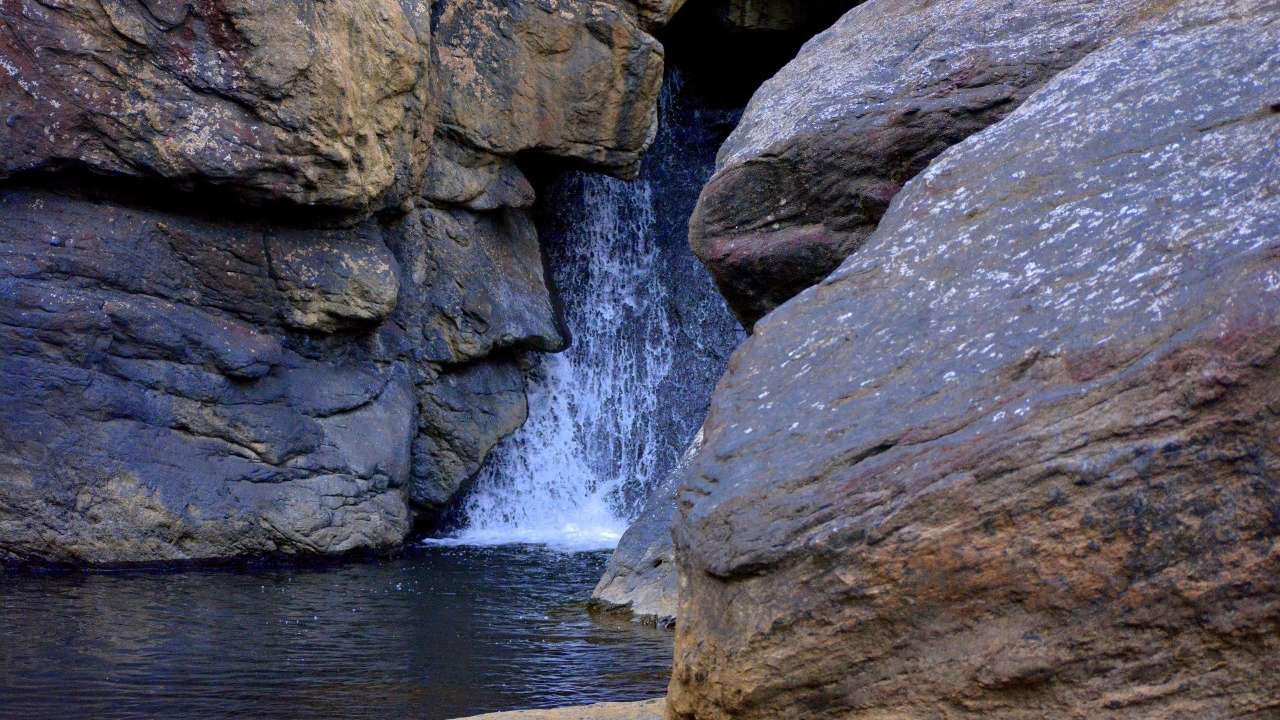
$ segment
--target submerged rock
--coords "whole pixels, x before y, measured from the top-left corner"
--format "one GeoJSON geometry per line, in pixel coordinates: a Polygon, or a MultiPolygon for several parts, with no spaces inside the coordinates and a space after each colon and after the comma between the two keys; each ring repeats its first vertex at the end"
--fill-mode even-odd
{"type": "Polygon", "coordinates": [[[1272,666],[1280,645],[1280,402],[1280,13],[1275,2],[1180,2],[1147,29],[1130,31],[1059,75],[1004,120],[943,153],[896,197],[874,234],[833,274],[768,315],[736,355],[718,389],[681,503],[675,542],[682,583],[669,711],[671,718],[1041,717],[1264,717],[1275,713],[1280,681],[1272,666]]]}
{"type": "Polygon", "coordinates": [[[705,263],[734,310],[747,328],[779,304],[824,277],[867,238],[902,185],[944,149],[1004,117],[1037,88],[1152,8],[1168,4],[1155,0],[1077,0],[1030,4],[1009,0],[872,0],[849,11],[833,26],[806,44],[797,57],[755,93],[738,127],[719,151],[716,174],[704,189],[690,224],[690,244],[705,263]]]}
{"type": "Polygon", "coordinates": [[[458,720],[664,720],[664,701],[660,699],[640,702],[602,703],[592,705],[536,710],[527,710],[491,713],[458,720]]]}
{"type": "Polygon", "coordinates": [[[604,574],[592,592],[592,602],[604,610],[628,612],[637,620],[668,626],[675,624],[679,583],[671,530],[677,514],[676,496],[694,455],[703,444],[703,432],[699,431],[678,463],[652,492],[639,516],[627,529],[609,560],[604,574]]]}

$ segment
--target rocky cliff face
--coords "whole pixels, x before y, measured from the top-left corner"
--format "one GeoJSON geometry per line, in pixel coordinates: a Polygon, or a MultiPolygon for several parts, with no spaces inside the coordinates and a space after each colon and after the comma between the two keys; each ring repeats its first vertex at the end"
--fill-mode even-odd
{"type": "Polygon", "coordinates": [[[1038,3],[1032,6],[1014,1],[873,0],[844,15],[833,27],[809,41],[795,59],[757,91],[736,130],[719,152],[716,174],[703,191],[690,225],[690,242],[747,328],[783,301],[825,277],[867,238],[899,189],[941,151],[1004,117],[1045,81],[1077,61],[1117,31],[1168,4],[1157,1],[1083,0],[1038,3]]]}
{"type": "MultiPolygon", "coordinates": [[[[1270,1],[1186,1],[1159,6],[1065,70],[996,124],[947,149],[890,201],[877,228],[833,274],[760,320],[719,386],[683,491],[675,541],[682,583],[669,711],[677,718],[1079,718],[1270,717],[1280,711],[1280,678],[1271,666],[1280,645],[1280,222],[1280,6],[1270,1]]],[[[872,1],[811,47],[860,47],[860,29],[892,21],[867,16],[907,5],[872,1]]],[[[819,168],[805,191],[864,205],[866,174],[835,175],[819,168]]],[[[770,171],[781,151],[737,164],[731,143],[727,174],[770,171]]],[[[1096,36],[1064,17],[1034,45],[1064,30],[1072,47],[1096,36]]],[[[883,139],[859,130],[844,157],[863,157],[883,139]]],[[[775,180],[772,208],[797,195],[796,182],[775,180]]],[[[810,85],[792,72],[797,104],[811,103],[810,85]]],[[[920,41],[955,30],[918,25],[920,41]]],[[[1056,54],[1020,78],[1062,64],[1056,54]]],[[[934,12],[976,3],[936,2],[934,12]]],[[[930,144],[908,141],[913,159],[930,144]]],[[[786,97],[782,80],[766,96],[786,97]]],[[[995,100],[1025,92],[1005,87],[995,100]]]]}
{"type": "Polygon", "coordinates": [[[415,514],[436,512],[477,469],[488,450],[526,414],[519,354],[564,347],[528,208],[535,198],[514,159],[535,154],[629,175],[652,137],[663,50],[648,33],[676,8],[590,0],[427,2],[404,0],[48,3],[4,0],[0,5],[0,209],[7,233],[0,256],[0,560],[110,562],[231,557],[267,552],[332,553],[394,545],[408,533],[415,514]]]}

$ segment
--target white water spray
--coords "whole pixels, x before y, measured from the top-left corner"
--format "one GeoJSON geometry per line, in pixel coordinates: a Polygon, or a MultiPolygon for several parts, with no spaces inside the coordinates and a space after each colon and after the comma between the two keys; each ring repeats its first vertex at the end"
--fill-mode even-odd
{"type": "Polygon", "coordinates": [[[555,265],[572,276],[560,279],[564,317],[573,341],[567,352],[543,356],[528,380],[529,419],[524,426],[493,451],[464,505],[465,527],[447,542],[465,544],[531,543],[576,550],[613,548],[636,510],[635,501],[659,469],[656,387],[673,367],[672,329],[667,310],[664,278],[656,277],[653,190],[648,180],[625,181],[577,173],[568,179],[588,210],[587,221],[568,230],[555,265]]]}

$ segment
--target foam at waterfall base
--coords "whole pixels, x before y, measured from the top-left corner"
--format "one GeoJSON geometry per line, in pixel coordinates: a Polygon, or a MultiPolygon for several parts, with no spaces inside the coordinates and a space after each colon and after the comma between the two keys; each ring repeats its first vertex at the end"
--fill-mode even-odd
{"type": "Polygon", "coordinates": [[[573,553],[612,550],[616,547],[624,529],[614,526],[582,526],[572,523],[558,526],[466,529],[450,537],[428,538],[422,541],[423,545],[491,547],[513,545],[535,545],[561,552],[573,553]]]}
{"type": "Polygon", "coordinates": [[[447,536],[425,539],[423,544],[453,546],[479,546],[536,545],[563,552],[581,552],[611,550],[615,548],[628,523],[616,515],[605,498],[598,495],[551,501],[544,495],[525,496],[525,504],[515,511],[479,513],[472,522],[447,536]]]}

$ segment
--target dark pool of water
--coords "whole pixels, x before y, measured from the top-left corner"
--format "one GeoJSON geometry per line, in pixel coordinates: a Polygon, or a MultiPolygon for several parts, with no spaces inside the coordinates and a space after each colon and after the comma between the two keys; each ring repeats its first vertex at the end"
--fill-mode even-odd
{"type": "Polygon", "coordinates": [[[670,632],[622,620],[589,616],[584,602],[602,570],[607,554],[563,554],[535,548],[415,548],[397,560],[328,567],[79,574],[6,574],[0,570],[0,718],[384,718],[434,720],[496,710],[654,697],[664,692],[671,655],[670,632]]]}

